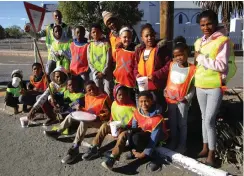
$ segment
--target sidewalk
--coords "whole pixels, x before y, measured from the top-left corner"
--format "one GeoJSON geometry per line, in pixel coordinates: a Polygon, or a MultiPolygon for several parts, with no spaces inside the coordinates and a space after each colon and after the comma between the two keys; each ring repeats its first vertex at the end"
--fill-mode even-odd
{"type": "MultiPolygon", "coordinates": [[[[17,50],[16,50],[0,50],[0,56],[34,56],[34,51],[17,50]]],[[[48,54],[47,51],[40,51],[41,56],[43,57],[47,57],[48,54]]]]}

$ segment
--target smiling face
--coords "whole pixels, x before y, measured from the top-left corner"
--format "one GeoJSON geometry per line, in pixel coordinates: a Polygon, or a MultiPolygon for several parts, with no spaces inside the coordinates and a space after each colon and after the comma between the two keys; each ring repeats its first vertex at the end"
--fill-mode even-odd
{"type": "Polygon", "coordinates": [[[116,31],[120,30],[118,28],[118,22],[116,18],[111,18],[107,20],[106,25],[110,30],[116,31]]]}
{"type": "Polygon", "coordinates": [[[141,38],[144,43],[145,44],[147,48],[153,47],[155,43],[155,35],[154,31],[150,30],[150,28],[146,28],[142,31],[141,36],[141,38]]]}
{"type": "Polygon", "coordinates": [[[153,100],[146,96],[140,96],[139,99],[139,106],[143,111],[144,113],[148,113],[153,104],[153,100]]]}
{"type": "Polygon", "coordinates": [[[121,41],[124,47],[126,48],[131,44],[132,40],[132,33],[129,31],[126,31],[122,32],[122,34],[120,36],[121,41]]]}
{"type": "Polygon", "coordinates": [[[173,54],[176,62],[181,66],[187,62],[188,55],[186,50],[180,49],[176,48],[178,49],[174,49],[173,54]]]}
{"type": "Polygon", "coordinates": [[[210,19],[208,17],[204,17],[200,19],[200,26],[201,30],[203,33],[207,38],[213,34],[216,30],[217,25],[210,19]]]}
{"type": "Polygon", "coordinates": [[[57,11],[56,10],[53,14],[53,18],[56,24],[61,24],[62,22],[62,16],[61,12],[57,11]]]}

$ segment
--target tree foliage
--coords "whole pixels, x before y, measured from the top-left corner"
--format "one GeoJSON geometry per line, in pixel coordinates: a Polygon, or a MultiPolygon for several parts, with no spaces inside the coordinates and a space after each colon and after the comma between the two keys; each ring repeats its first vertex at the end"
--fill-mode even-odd
{"type": "Polygon", "coordinates": [[[199,6],[203,8],[204,9],[210,9],[218,13],[220,9],[221,11],[222,21],[224,24],[227,31],[229,31],[230,19],[232,15],[236,16],[237,15],[242,16],[243,14],[243,2],[241,1],[196,1],[195,3],[199,6]]]}
{"type": "Polygon", "coordinates": [[[138,6],[139,2],[120,2],[116,1],[112,2],[112,1],[107,2],[97,1],[62,1],[60,2],[59,3],[58,8],[62,13],[64,21],[68,24],[72,26],[80,24],[84,26],[85,28],[89,28],[90,25],[94,23],[99,23],[103,25],[102,12],[106,10],[107,11],[111,12],[118,16],[122,24],[133,25],[140,21],[142,16],[143,16],[143,12],[138,9],[138,6]]]}
{"type": "Polygon", "coordinates": [[[0,25],[0,39],[4,39],[5,37],[5,32],[4,28],[0,25]]]}
{"type": "Polygon", "coordinates": [[[22,32],[20,27],[16,25],[14,25],[8,28],[5,28],[5,32],[6,38],[18,38],[22,37],[23,33],[24,32],[22,32]]]}

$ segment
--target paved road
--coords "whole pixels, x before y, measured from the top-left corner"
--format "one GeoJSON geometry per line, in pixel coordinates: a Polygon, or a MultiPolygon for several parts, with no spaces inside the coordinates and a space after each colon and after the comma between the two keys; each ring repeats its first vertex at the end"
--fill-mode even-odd
{"type": "MultiPolygon", "coordinates": [[[[29,75],[31,74],[31,65],[34,61],[34,58],[25,56],[26,57],[12,56],[0,56],[0,85],[1,85],[5,84],[3,83],[9,80],[11,73],[13,69],[22,69],[24,73],[24,79],[27,80],[29,79],[29,75]]],[[[237,72],[234,78],[229,82],[228,86],[229,88],[238,87],[243,87],[243,57],[238,57],[240,56],[236,57],[237,72]]],[[[44,61],[46,61],[46,58],[44,58],[44,61]]],[[[190,58],[190,61],[192,61],[192,58],[190,58]]]]}

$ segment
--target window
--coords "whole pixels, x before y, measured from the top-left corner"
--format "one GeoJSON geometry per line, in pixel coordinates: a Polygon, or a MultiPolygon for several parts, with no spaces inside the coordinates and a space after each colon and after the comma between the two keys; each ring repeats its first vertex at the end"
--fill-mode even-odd
{"type": "Polygon", "coordinates": [[[179,24],[182,24],[183,20],[182,14],[180,14],[179,17],[179,24]]]}

